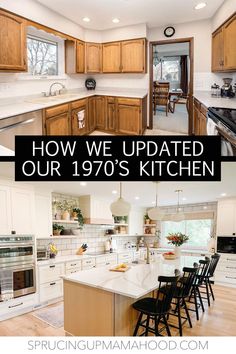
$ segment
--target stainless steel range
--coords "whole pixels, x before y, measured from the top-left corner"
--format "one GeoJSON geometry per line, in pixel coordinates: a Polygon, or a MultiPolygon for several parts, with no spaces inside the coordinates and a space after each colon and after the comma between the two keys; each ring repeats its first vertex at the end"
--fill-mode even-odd
{"type": "Polygon", "coordinates": [[[0,236],[0,301],[4,301],[29,294],[35,293],[36,289],[35,280],[35,253],[34,236],[30,235],[7,235],[5,236],[0,236]]]}

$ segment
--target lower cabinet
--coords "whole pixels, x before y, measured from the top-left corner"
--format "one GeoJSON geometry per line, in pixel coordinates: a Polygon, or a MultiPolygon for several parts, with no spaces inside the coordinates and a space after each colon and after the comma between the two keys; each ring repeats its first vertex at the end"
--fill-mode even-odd
{"type": "Polygon", "coordinates": [[[116,105],[115,98],[113,97],[107,97],[106,100],[106,130],[114,133],[116,130],[116,105]]]}
{"type": "Polygon", "coordinates": [[[61,276],[63,276],[65,272],[64,267],[64,263],[59,263],[61,264],[52,264],[39,266],[38,270],[39,280],[39,297],[40,303],[42,303],[59,298],[63,296],[63,282],[61,278],[61,276]]]}
{"type": "Polygon", "coordinates": [[[118,263],[131,263],[133,260],[133,253],[131,252],[124,252],[126,253],[122,253],[118,254],[118,263]]]}
{"type": "Polygon", "coordinates": [[[101,96],[96,96],[94,99],[94,107],[95,121],[96,129],[101,130],[105,130],[105,97],[101,96]]]}
{"type": "Polygon", "coordinates": [[[197,100],[195,98],[194,101],[194,134],[197,135],[207,135],[207,108],[197,100]]]}
{"type": "Polygon", "coordinates": [[[117,105],[117,129],[118,133],[130,135],[142,135],[147,126],[146,123],[146,117],[145,119],[146,114],[144,106],[146,108],[145,99],[140,99],[122,98],[118,98],[117,105]]]}
{"type": "Polygon", "coordinates": [[[25,296],[14,299],[9,300],[5,302],[0,302],[0,321],[13,317],[15,317],[22,314],[33,311],[34,308],[37,300],[36,299],[36,294],[33,294],[25,296]]]}
{"type": "Polygon", "coordinates": [[[115,254],[110,254],[112,255],[108,255],[99,257],[96,258],[96,268],[101,267],[108,266],[112,266],[117,264],[117,255],[115,254]]]}
{"type": "Polygon", "coordinates": [[[87,270],[95,267],[96,266],[96,262],[95,258],[88,258],[90,259],[86,259],[82,260],[82,270],[87,270]]]}
{"type": "Polygon", "coordinates": [[[89,131],[88,120],[88,100],[86,99],[82,99],[84,100],[79,100],[71,103],[71,117],[72,131],[72,135],[77,135],[75,136],[84,135],[89,131]]]}
{"type": "Polygon", "coordinates": [[[82,262],[80,261],[73,261],[71,262],[66,262],[65,265],[65,274],[68,275],[76,273],[82,270],[82,262]]]}
{"type": "Polygon", "coordinates": [[[222,255],[216,269],[214,279],[216,283],[221,283],[228,286],[236,287],[236,255],[226,254],[222,255]]]}
{"type": "Polygon", "coordinates": [[[70,135],[71,133],[71,124],[70,117],[69,104],[63,104],[65,105],[61,105],[44,110],[43,121],[44,119],[44,134],[49,136],[54,135],[70,135]]]}

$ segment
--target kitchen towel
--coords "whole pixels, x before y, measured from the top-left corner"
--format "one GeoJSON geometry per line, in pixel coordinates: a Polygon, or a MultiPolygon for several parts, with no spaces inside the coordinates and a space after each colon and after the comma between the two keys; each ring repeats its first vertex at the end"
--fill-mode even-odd
{"type": "Polygon", "coordinates": [[[13,298],[13,271],[11,270],[1,270],[0,275],[0,284],[1,292],[0,297],[1,301],[5,301],[9,300],[13,298]]]}
{"type": "Polygon", "coordinates": [[[218,133],[215,122],[209,117],[208,116],[207,123],[207,135],[218,135],[218,133]]]}
{"type": "Polygon", "coordinates": [[[78,127],[79,129],[83,129],[85,126],[85,110],[81,110],[83,111],[79,111],[77,114],[78,122],[78,127]]]}
{"type": "Polygon", "coordinates": [[[232,144],[231,146],[230,142],[227,141],[222,138],[221,141],[221,155],[224,156],[231,156],[235,155],[233,153],[232,144]]]}

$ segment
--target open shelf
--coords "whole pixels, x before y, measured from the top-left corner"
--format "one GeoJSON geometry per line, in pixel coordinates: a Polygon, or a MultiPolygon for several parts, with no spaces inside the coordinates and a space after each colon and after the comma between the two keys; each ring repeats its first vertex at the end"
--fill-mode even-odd
{"type": "Polygon", "coordinates": [[[55,220],[55,219],[51,222],[56,223],[72,224],[78,224],[78,221],[72,220],[55,220]]]}

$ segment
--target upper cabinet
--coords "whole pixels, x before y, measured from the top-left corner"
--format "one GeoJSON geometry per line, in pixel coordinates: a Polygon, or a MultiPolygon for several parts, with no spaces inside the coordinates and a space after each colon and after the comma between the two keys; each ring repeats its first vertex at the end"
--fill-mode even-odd
{"type": "Polygon", "coordinates": [[[235,71],[236,69],[236,40],[235,42],[236,34],[236,13],[223,25],[212,34],[212,72],[220,72],[235,71]]]}
{"type": "Polygon", "coordinates": [[[97,43],[86,43],[86,72],[89,73],[100,73],[102,70],[102,45],[97,43]]]}
{"type": "Polygon", "coordinates": [[[217,236],[228,236],[235,235],[236,233],[236,198],[231,198],[233,199],[228,199],[222,200],[218,202],[217,213],[217,236]]]}
{"type": "Polygon", "coordinates": [[[87,195],[79,197],[79,206],[83,215],[86,224],[109,224],[113,223],[112,212],[111,214],[110,208],[110,204],[107,200],[101,199],[90,195],[87,195]]]}
{"type": "Polygon", "coordinates": [[[103,70],[101,70],[105,73],[117,73],[121,72],[121,42],[111,42],[113,43],[109,43],[103,44],[103,70]]]}
{"type": "Polygon", "coordinates": [[[4,11],[0,10],[0,70],[15,71],[26,71],[27,67],[26,41],[25,20],[17,16],[8,13],[4,11]]]}
{"type": "Polygon", "coordinates": [[[71,74],[80,73],[84,73],[85,71],[85,43],[81,41],[77,40],[66,40],[65,43],[65,69],[66,73],[71,74]]]}
{"type": "Polygon", "coordinates": [[[136,40],[123,41],[122,44],[121,54],[122,53],[121,59],[122,65],[121,63],[121,68],[123,73],[144,73],[146,70],[146,40],[144,39],[140,39],[136,40]]]}

